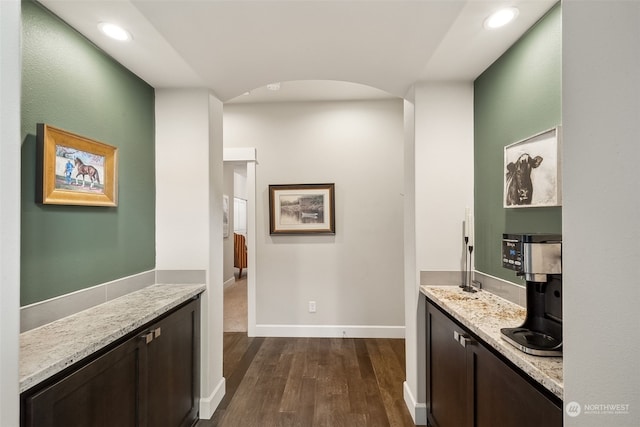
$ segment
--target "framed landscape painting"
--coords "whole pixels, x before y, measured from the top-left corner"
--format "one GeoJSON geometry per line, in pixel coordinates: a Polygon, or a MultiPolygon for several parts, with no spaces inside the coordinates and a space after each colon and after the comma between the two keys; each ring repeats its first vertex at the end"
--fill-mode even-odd
{"type": "Polygon", "coordinates": [[[334,183],[329,184],[269,185],[270,234],[274,235],[281,234],[335,234],[335,206],[334,183]]]}
{"type": "Polygon", "coordinates": [[[99,206],[117,206],[117,148],[46,124],[38,124],[37,131],[37,164],[37,202],[45,204],[99,206]]]}

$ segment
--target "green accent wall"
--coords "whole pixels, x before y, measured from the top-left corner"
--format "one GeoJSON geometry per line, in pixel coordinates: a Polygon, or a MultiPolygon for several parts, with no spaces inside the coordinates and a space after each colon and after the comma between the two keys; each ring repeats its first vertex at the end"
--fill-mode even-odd
{"type": "Polygon", "coordinates": [[[501,245],[502,233],[520,233],[537,232],[562,233],[561,207],[507,209],[503,208],[503,150],[505,146],[561,124],[561,8],[559,4],[550,11],[474,82],[474,140],[475,220],[475,266],[478,271],[518,283],[522,283],[513,272],[501,266],[501,245]]]}
{"type": "Polygon", "coordinates": [[[61,20],[37,3],[22,1],[22,105],[21,132],[22,142],[21,165],[21,305],[29,304],[155,268],[155,214],[154,89],[118,63],[61,20]],[[113,208],[97,207],[43,205],[35,203],[36,171],[36,123],[46,123],[119,148],[119,205],[113,208]]]}

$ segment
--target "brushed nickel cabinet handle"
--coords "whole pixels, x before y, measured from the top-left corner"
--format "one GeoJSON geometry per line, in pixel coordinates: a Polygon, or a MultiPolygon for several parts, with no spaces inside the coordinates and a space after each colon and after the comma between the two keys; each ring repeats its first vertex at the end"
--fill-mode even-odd
{"type": "Polygon", "coordinates": [[[466,347],[468,345],[473,343],[473,340],[468,336],[464,334],[462,334],[456,331],[454,331],[453,336],[454,336],[454,340],[458,342],[462,347],[466,347]]]}
{"type": "Polygon", "coordinates": [[[473,340],[470,338],[466,336],[461,335],[459,343],[464,347],[473,343],[473,340]]]}
{"type": "Polygon", "coordinates": [[[147,333],[142,335],[141,338],[147,345],[153,341],[154,337],[154,333],[153,332],[149,332],[147,333]]]}

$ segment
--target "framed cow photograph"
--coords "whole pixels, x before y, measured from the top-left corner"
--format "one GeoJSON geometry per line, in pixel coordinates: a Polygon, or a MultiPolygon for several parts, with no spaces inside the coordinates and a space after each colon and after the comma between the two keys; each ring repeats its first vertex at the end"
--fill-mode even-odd
{"type": "Polygon", "coordinates": [[[560,128],[559,126],[504,147],[504,195],[503,199],[505,208],[548,207],[561,206],[561,181],[560,128]]]}

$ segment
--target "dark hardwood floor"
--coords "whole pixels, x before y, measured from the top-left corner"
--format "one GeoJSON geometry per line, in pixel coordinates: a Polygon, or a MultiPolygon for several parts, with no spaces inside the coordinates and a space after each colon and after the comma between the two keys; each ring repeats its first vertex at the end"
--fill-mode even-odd
{"type": "Polygon", "coordinates": [[[226,379],[226,394],[211,420],[200,420],[196,427],[231,426],[254,427],[298,426],[303,427],[414,426],[404,402],[402,394],[405,369],[404,339],[252,338],[248,338],[245,333],[224,333],[224,375],[226,379]]]}

